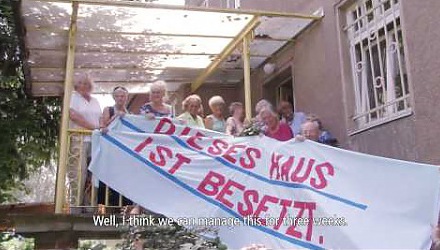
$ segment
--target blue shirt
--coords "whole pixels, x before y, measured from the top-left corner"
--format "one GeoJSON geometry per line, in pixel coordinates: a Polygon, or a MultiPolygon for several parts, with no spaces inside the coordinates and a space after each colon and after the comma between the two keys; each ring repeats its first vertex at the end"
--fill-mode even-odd
{"type": "Polygon", "coordinates": [[[339,143],[337,139],[328,131],[324,130],[325,131],[322,131],[319,137],[318,142],[324,144],[336,147],[339,147],[339,143]]]}
{"type": "Polygon", "coordinates": [[[295,136],[301,133],[301,125],[305,122],[307,118],[305,114],[302,112],[295,112],[292,121],[286,121],[286,120],[283,116],[282,121],[286,123],[290,126],[290,127],[295,136]]]}
{"type": "Polygon", "coordinates": [[[206,117],[212,119],[212,130],[223,133],[225,133],[226,129],[226,123],[224,119],[222,120],[217,118],[213,115],[210,115],[206,117]]]}

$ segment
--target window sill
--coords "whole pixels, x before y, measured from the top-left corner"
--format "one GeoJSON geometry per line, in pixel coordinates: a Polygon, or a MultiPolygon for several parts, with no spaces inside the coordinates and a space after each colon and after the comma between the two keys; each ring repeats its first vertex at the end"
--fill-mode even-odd
{"type": "Polygon", "coordinates": [[[381,120],[371,122],[362,126],[363,127],[358,128],[355,130],[348,133],[348,136],[353,136],[360,133],[364,132],[371,129],[393,121],[407,117],[412,115],[413,113],[412,109],[409,109],[402,111],[391,116],[385,118],[379,119],[381,120]]]}

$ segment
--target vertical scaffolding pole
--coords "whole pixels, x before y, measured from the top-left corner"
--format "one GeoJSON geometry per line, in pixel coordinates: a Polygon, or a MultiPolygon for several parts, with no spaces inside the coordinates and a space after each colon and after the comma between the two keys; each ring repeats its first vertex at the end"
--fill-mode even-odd
{"type": "Polygon", "coordinates": [[[69,32],[66,65],[66,70],[64,86],[64,92],[62,112],[62,118],[60,134],[60,152],[58,166],[56,185],[55,204],[55,213],[62,213],[65,200],[65,182],[67,166],[68,152],[68,136],[69,118],[70,100],[72,89],[72,85],[74,73],[74,65],[75,49],[76,39],[78,6],[78,2],[72,2],[72,12],[69,32]]]}
{"type": "Polygon", "coordinates": [[[250,67],[250,33],[248,33],[243,39],[243,48],[242,53],[244,72],[244,81],[245,103],[245,111],[246,119],[250,120],[252,117],[252,107],[251,98],[250,67]]]}

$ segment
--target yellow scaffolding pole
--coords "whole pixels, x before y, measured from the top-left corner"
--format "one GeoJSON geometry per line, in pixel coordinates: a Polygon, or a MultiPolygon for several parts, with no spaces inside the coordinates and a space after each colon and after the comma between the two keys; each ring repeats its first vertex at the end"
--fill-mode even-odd
{"type": "Polygon", "coordinates": [[[245,103],[245,112],[246,118],[249,122],[252,117],[252,109],[251,96],[250,69],[250,35],[248,34],[244,37],[243,42],[243,49],[242,53],[244,72],[244,81],[245,103]]]}
{"type": "MultiPolygon", "coordinates": [[[[232,39],[236,36],[218,35],[191,34],[179,33],[171,33],[149,32],[121,32],[98,30],[89,31],[87,30],[83,30],[77,33],[92,37],[96,36],[113,35],[136,36],[144,36],[148,37],[148,36],[171,37],[185,37],[213,39],[232,39]]],[[[37,27],[29,27],[25,30],[28,32],[47,32],[51,33],[64,34],[69,31],[61,28],[56,28],[48,26],[41,26],[37,27]]],[[[289,42],[295,39],[289,38],[284,38],[262,37],[255,37],[254,40],[267,41],[274,41],[289,42]]]]}
{"type": "Polygon", "coordinates": [[[293,13],[272,11],[252,10],[237,9],[225,8],[211,8],[186,5],[185,6],[173,5],[158,4],[145,2],[135,1],[120,1],[98,0],[38,0],[44,2],[57,2],[64,3],[77,2],[83,4],[95,5],[104,6],[122,6],[127,7],[146,8],[155,9],[176,10],[197,11],[204,12],[225,13],[229,14],[250,15],[258,16],[277,17],[297,18],[302,19],[307,19],[318,20],[323,17],[316,15],[311,15],[299,13],[293,13]]]}
{"type": "Polygon", "coordinates": [[[255,28],[259,25],[260,22],[259,17],[255,16],[251,20],[234,39],[230,42],[213,62],[203,71],[191,85],[191,91],[193,92],[197,90],[204,82],[217,68],[234,50],[244,38],[246,36],[255,28]]]}
{"type": "Polygon", "coordinates": [[[60,153],[58,165],[55,201],[55,213],[62,213],[65,196],[65,180],[67,167],[68,151],[68,135],[70,100],[72,89],[72,85],[74,73],[75,46],[76,42],[77,21],[78,11],[78,2],[72,2],[72,10],[70,27],[69,32],[69,38],[66,63],[66,72],[64,86],[64,93],[62,113],[62,118],[60,136],[60,153]]]}
{"type": "MultiPolygon", "coordinates": [[[[137,51],[129,50],[107,49],[77,49],[76,52],[78,54],[96,54],[96,53],[117,55],[121,56],[128,55],[136,55],[140,56],[151,55],[165,55],[169,56],[173,55],[182,56],[215,56],[219,55],[215,53],[195,52],[161,51],[137,51]]],[[[29,47],[26,49],[30,50],[41,51],[45,51],[56,52],[61,50],[59,49],[53,48],[33,47],[29,47]]],[[[257,54],[252,54],[251,57],[260,57],[267,58],[273,55],[257,54]]]]}

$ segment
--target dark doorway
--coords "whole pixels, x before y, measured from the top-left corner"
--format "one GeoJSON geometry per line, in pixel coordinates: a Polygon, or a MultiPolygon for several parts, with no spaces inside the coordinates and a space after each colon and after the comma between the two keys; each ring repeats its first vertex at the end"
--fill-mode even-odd
{"type": "Polygon", "coordinates": [[[263,94],[263,98],[266,99],[276,106],[282,101],[289,101],[294,107],[294,99],[292,71],[291,67],[289,67],[282,71],[265,83],[264,88],[263,94]]]}

